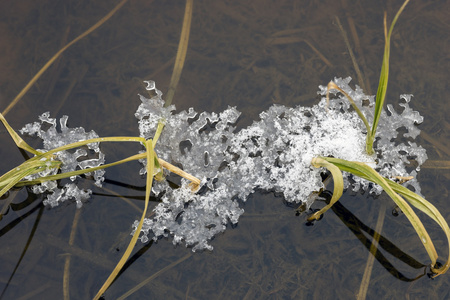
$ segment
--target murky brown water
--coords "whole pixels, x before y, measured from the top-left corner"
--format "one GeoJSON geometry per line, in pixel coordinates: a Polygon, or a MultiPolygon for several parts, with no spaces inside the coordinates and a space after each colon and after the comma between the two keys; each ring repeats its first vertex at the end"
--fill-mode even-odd
{"type": "MultiPolygon", "coordinates": [[[[213,240],[214,251],[190,255],[190,249],[175,247],[168,239],[146,246],[138,245],[134,260],[106,293],[106,299],[115,299],[145,279],[170,266],[130,298],[161,299],[353,299],[358,292],[369,253],[367,249],[370,233],[374,229],[382,202],[387,212],[382,231],[383,237],[380,260],[375,262],[366,299],[449,299],[450,273],[431,281],[427,276],[411,281],[424,272],[420,265],[429,263],[426,253],[405,217],[392,217],[393,204],[382,197],[378,199],[346,193],[334,211],[329,211],[322,221],[311,227],[305,226],[305,219],[272,194],[257,193],[248,200],[238,226],[213,240]],[[402,251],[412,257],[401,261],[402,251]],[[174,266],[170,265],[183,257],[187,259],[174,266]]],[[[230,1],[195,1],[188,55],[174,101],[179,110],[192,106],[198,111],[221,111],[231,104],[243,112],[239,126],[249,125],[260,113],[274,103],[292,106],[315,104],[317,85],[325,84],[335,76],[352,76],[356,83],[357,77],[339,27],[337,17],[345,30],[364,76],[366,89],[374,93],[377,85],[383,48],[383,9],[391,20],[402,1],[338,1],[230,1]]],[[[96,130],[100,136],[138,135],[134,113],[139,103],[137,93],[143,93],[142,80],[154,79],[162,92],[168,88],[184,12],[183,1],[129,1],[108,22],[65,52],[6,117],[15,129],[35,120],[41,112],[50,111],[53,116],[69,115],[70,126],[96,130]]],[[[123,253],[132,223],[140,213],[114,194],[128,195],[137,206],[143,207],[145,180],[138,175],[139,164],[131,163],[107,171],[105,189],[94,189],[95,196],[82,208],[73,247],[69,245],[69,237],[76,209],[74,204],[52,209],[42,208],[42,199],[28,194],[25,189],[11,192],[12,205],[0,224],[0,250],[2,299],[62,299],[65,258],[70,255],[70,296],[74,299],[89,299],[96,293],[123,253]]],[[[419,176],[423,193],[450,222],[449,195],[449,129],[448,80],[450,76],[449,1],[421,1],[411,1],[399,20],[392,38],[391,71],[387,102],[396,103],[400,93],[411,93],[415,96],[411,105],[425,117],[419,142],[427,149],[430,160],[446,161],[447,169],[423,168],[419,176]]],[[[0,7],[0,109],[4,109],[40,68],[64,45],[102,18],[119,1],[19,1],[2,1],[0,7]]],[[[23,162],[23,157],[2,128],[0,172],[4,172],[23,162]]],[[[140,148],[115,143],[104,147],[110,162],[134,153],[140,148]]],[[[448,255],[445,238],[432,222],[424,218],[441,258],[448,255]]]]}

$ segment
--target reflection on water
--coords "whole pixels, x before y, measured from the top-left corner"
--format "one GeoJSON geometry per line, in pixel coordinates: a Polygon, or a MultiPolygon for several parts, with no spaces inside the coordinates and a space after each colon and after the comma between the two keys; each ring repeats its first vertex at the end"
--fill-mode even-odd
{"type": "MultiPolygon", "coordinates": [[[[416,235],[403,216],[392,217],[393,205],[382,197],[375,199],[347,192],[336,212],[329,211],[323,220],[311,227],[305,226],[305,216],[295,217],[295,210],[283,204],[283,199],[271,194],[256,193],[247,202],[238,226],[213,240],[214,251],[194,254],[174,266],[172,264],[190,253],[190,249],[172,246],[171,242],[163,239],[155,244],[139,245],[132,262],[106,294],[106,299],[116,298],[146,278],[165,269],[131,298],[245,298],[249,299],[280,298],[328,298],[351,299],[357,294],[368,256],[367,248],[382,202],[386,202],[387,211],[382,232],[385,243],[380,242],[380,252],[393,267],[375,261],[367,298],[448,299],[449,274],[432,281],[425,276],[415,281],[408,280],[423,274],[422,265],[429,263],[416,235]]],[[[221,111],[231,104],[243,112],[239,126],[247,126],[273,103],[295,106],[316,104],[317,85],[325,84],[336,75],[357,77],[339,27],[337,17],[346,32],[364,77],[366,88],[374,93],[377,84],[383,46],[383,8],[391,19],[402,1],[385,1],[381,4],[365,0],[352,5],[349,1],[261,1],[254,2],[222,1],[196,1],[186,63],[174,101],[179,110],[194,106],[197,111],[221,111]]],[[[63,54],[6,117],[16,130],[46,110],[54,116],[68,114],[71,127],[82,126],[103,136],[138,135],[134,113],[139,103],[137,93],[145,93],[141,80],[153,79],[163,91],[168,89],[184,11],[184,3],[177,1],[129,1],[111,20],[63,54]]],[[[75,213],[75,204],[67,205],[51,210],[41,206],[42,199],[28,193],[26,189],[12,191],[0,204],[12,201],[0,225],[3,299],[35,298],[62,299],[64,262],[70,256],[70,294],[73,299],[87,299],[95,294],[123,253],[131,226],[140,212],[115,195],[123,195],[139,208],[143,206],[145,180],[138,175],[139,164],[131,163],[107,171],[105,189],[94,190],[95,196],[82,208],[73,245],[69,246],[70,233],[75,213]]],[[[387,101],[395,104],[400,93],[413,93],[412,107],[425,117],[419,142],[427,149],[430,160],[449,161],[449,108],[444,96],[448,94],[449,60],[446,17],[449,1],[423,1],[410,2],[398,22],[392,39],[391,70],[387,101]]],[[[110,1],[66,1],[59,3],[48,1],[0,2],[0,102],[2,111],[29,80],[57,50],[103,17],[112,7],[110,1]]],[[[419,175],[423,193],[450,220],[447,205],[449,180],[448,163],[441,162],[436,169],[431,162],[419,175]]],[[[2,129],[0,137],[2,143],[0,168],[2,173],[21,163],[24,158],[2,129]]],[[[140,151],[138,146],[105,145],[106,159],[116,160],[140,151]]],[[[446,243],[436,225],[425,219],[440,256],[447,257],[446,243]]]]}

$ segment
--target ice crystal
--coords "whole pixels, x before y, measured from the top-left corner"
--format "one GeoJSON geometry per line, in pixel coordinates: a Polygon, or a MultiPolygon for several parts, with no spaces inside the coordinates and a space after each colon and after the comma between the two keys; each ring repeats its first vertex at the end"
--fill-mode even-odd
{"type": "Polygon", "coordinates": [[[75,199],[77,208],[81,208],[83,201],[89,199],[92,192],[91,190],[84,190],[80,189],[73,183],[67,183],[64,187],[60,188],[55,188],[51,190],[51,192],[47,196],[47,198],[42,202],[46,205],[53,207],[57,206],[61,203],[69,199],[75,199]]]}
{"type": "MultiPolygon", "coordinates": [[[[20,131],[23,134],[36,135],[43,140],[43,145],[44,149],[39,151],[43,152],[73,143],[90,139],[99,137],[94,131],[86,132],[83,127],[71,128],[67,127],[68,116],[63,116],[60,120],[60,130],[57,129],[57,123],[55,118],[51,118],[48,111],[39,116],[39,121],[25,125],[20,131]]],[[[99,143],[89,143],[86,148],[79,148],[74,151],[64,150],[55,153],[55,157],[51,158],[61,161],[61,172],[71,172],[77,169],[85,169],[98,166],[104,164],[105,160],[104,155],[100,150],[99,143]]],[[[48,181],[39,185],[31,186],[32,191],[37,194],[47,192],[48,194],[44,203],[53,207],[66,200],[71,198],[75,199],[78,208],[82,206],[82,201],[87,200],[92,191],[80,189],[73,183],[67,183],[60,189],[55,181],[48,181]]],[[[26,180],[32,180],[38,178],[56,174],[59,171],[55,168],[47,168],[44,171],[25,177],[26,180]]],[[[102,186],[104,170],[98,170],[93,172],[96,186],[102,186]]],[[[76,181],[76,175],[70,178],[71,182],[76,181]]]]}
{"type": "MultiPolygon", "coordinates": [[[[216,234],[223,232],[229,222],[236,224],[243,211],[238,201],[245,202],[249,195],[258,189],[282,193],[288,202],[303,203],[308,207],[312,204],[310,194],[324,187],[320,176],[324,170],[311,167],[312,157],[331,156],[351,161],[361,161],[373,166],[385,177],[416,175],[415,169],[408,172],[409,158],[415,158],[419,166],[426,160],[425,150],[411,141],[420,133],[416,126],[423,118],[409,107],[410,95],[401,95],[406,102],[400,105],[405,109],[399,115],[391,106],[387,107],[389,115],[385,112],[381,115],[375,148],[377,155],[368,156],[365,151],[366,128],[343,95],[337,93],[328,108],[325,99],[326,87],[321,86],[318,93],[323,96],[320,102],[312,107],[287,107],[276,104],[260,114],[260,120],[236,133],[235,124],[240,114],[233,106],[220,113],[195,112],[192,108],[173,115],[174,107],[165,108],[161,92],[157,90],[153,82],[148,82],[148,90],[155,90],[156,95],[150,99],[141,96],[142,103],[136,113],[138,119],[141,137],[152,138],[159,120],[165,120],[165,127],[156,147],[156,151],[161,158],[180,166],[186,171],[202,179],[205,187],[201,193],[193,194],[183,180],[181,188],[173,190],[166,182],[155,182],[153,192],[163,195],[161,201],[154,210],[154,217],[145,220],[140,241],[147,242],[151,233],[155,241],[162,236],[172,236],[174,245],[183,242],[188,246],[193,246],[193,251],[212,248],[209,242],[216,234]],[[403,127],[407,130],[404,137],[409,139],[406,144],[397,137],[397,129],[403,127]]],[[[335,83],[353,98],[371,123],[373,116],[374,97],[365,95],[357,85],[353,90],[349,85],[351,78],[335,78],[335,83]]],[[[379,187],[359,178],[352,178],[346,173],[345,185],[356,191],[362,189],[378,194],[382,191],[379,187]]],[[[419,193],[418,184],[414,179],[411,183],[419,193]]],[[[137,220],[132,227],[137,228],[137,220]]]]}

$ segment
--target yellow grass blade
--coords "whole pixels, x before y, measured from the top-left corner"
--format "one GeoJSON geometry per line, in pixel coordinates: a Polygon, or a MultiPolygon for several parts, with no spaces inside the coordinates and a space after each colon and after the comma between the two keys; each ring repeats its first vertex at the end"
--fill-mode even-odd
{"type": "Polygon", "coordinates": [[[145,204],[143,212],[141,218],[134,234],[123,256],[106,281],[100,289],[94,298],[96,300],[100,298],[103,294],[109,287],[115,279],[122,268],[128,259],[136,243],[141,231],[146,214],[148,206],[151,190],[153,180],[154,162],[154,151],[152,147],[152,140],[150,139],[145,142],[147,158],[147,178],[146,187],[145,204]]]}
{"type": "Polygon", "coordinates": [[[443,267],[437,268],[436,264],[438,256],[434,246],[428,233],[420,220],[409,204],[405,200],[407,200],[416,207],[424,212],[439,224],[444,231],[450,244],[450,230],[448,224],[436,208],[430,203],[421,197],[410,191],[404,187],[380,175],[372,167],[360,162],[351,162],[339,159],[326,157],[321,158],[337,166],[340,170],[348,172],[378,184],[383,188],[383,189],[400,208],[408,219],[414,228],[426,250],[432,262],[432,270],[437,276],[444,273],[449,269],[450,255],[443,267]],[[399,194],[405,197],[404,200],[399,194]]]}
{"type": "Polygon", "coordinates": [[[117,298],[117,300],[124,300],[143,287],[151,281],[163,273],[179,264],[192,256],[192,252],[183,257],[167,266],[160,270],[141,282],[130,290],[124,294],[117,298]]]}
{"type": "Polygon", "coordinates": [[[183,22],[182,30],[180,38],[176,57],[168,92],[167,93],[165,105],[167,108],[171,103],[182,72],[187,51],[190,32],[190,28],[192,16],[193,6],[193,0],[186,0],[185,12],[183,22]]]}
{"type": "Polygon", "coordinates": [[[1,114],[6,115],[14,106],[26,93],[41,76],[53,63],[60,55],[72,45],[92,32],[102,25],[104,23],[124,5],[128,0],[123,0],[118,4],[104,17],[91,27],[69,43],[57,52],[39,71],[21,91],[15,98],[1,114]]]}
{"type": "Polygon", "coordinates": [[[385,214],[386,210],[384,202],[380,208],[375,230],[370,248],[370,253],[366,265],[363,276],[357,296],[357,300],[365,300],[366,298],[374,263],[375,258],[378,247],[379,241],[381,235],[380,235],[384,221],[385,214]]]}
{"type": "Polygon", "coordinates": [[[39,152],[27,144],[14,130],[9,124],[4,117],[3,114],[0,114],[0,119],[17,146],[18,147],[33,154],[38,155],[41,153],[39,152]]]}
{"type": "Polygon", "coordinates": [[[311,163],[315,168],[323,167],[327,168],[331,173],[333,177],[334,185],[334,189],[332,198],[329,204],[324,207],[320,210],[316,212],[308,218],[308,221],[316,220],[320,218],[320,216],[324,213],[336,203],[340,198],[342,196],[344,184],[343,183],[343,177],[341,171],[334,164],[330,163],[325,160],[321,158],[313,158],[311,163]]]}
{"type": "Polygon", "coordinates": [[[332,81],[330,81],[327,86],[327,91],[326,95],[327,105],[329,104],[329,91],[333,89],[335,89],[339,91],[346,96],[353,108],[354,108],[358,115],[365,125],[367,131],[370,132],[370,126],[367,120],[364,115],[360,110],[352,98],[344,91],[339,87],[332,81]]]}

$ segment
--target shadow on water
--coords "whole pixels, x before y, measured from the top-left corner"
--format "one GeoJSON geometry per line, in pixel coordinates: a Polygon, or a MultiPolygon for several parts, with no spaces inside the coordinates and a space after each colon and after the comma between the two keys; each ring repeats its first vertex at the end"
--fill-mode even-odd
{"type": "MultiPolygon", "coordinates": [[[[352,299],[358,294],[381,202],[386,201],[386,216],[366,299],[449,299],[450,276],[446,274],[433,280],[421,275],[429,260],[415,233],[404,216],[392,217],[393,204],[383,199],[347,192],[337,205],[319,222],[308,228],[304,215],[295,216],[295,209],[284,205],[283,199],[270,193],[254,193],[245,204],[245,212],[238,225],[213,239],[214,252],[193,253],[182,246],[174,247],[171,240],[163,239],[147,245],[138,244],[133,257],[126,269],[106,293],[105,299],[115,299],[148,277],[157,274],[131,298],[204,299],[352,299]]],[[[383,49],[383,9],[391,19],[403,1],[332,1],[195,1],[190,41],[185,65],[174,100],[179,111],[193,106],[198,111],[220,111],[231,105],[243,112],[238,127],[245,127],[258,118],[258,114],[275,103],[291,106],[317,104],[317,86],[326,84],[335,76],[357,78],[346,46],[336,22],[336,15],[345,29],[371,93],[376,90],[383,49]]],[[[7,116],[12,128],[19,129],[47,110],[55,118],[67,113],[71,127],[82,126],[88,130],[94,129],[101,136],[138,135],[134,113],[140,102],[137,94],[145,92],[141,81],[153,79],[164,93],[169,84],[184,11],[184,3],[179,1],[129,1],[112,19],[63,54],[7,116]]],[[[143,205],[145,179],[139,177],[139,163],[129,163],[107,171],[104,189],[93,188],[90,180],[83,181],[83,186],[94,189],[94,197],[83,206],[73,244],[68,243],[76,208],[74,204],[66,204],[54,209],[42,208],[42,198],[29,195],[26,189],[12,191],[0,203],[13,202],[0,223],[1,299],[63,299],[64,259],[70,255],[70,294],[73,299],[89,299],[95,294],[120,258],[127,244],[132,225],[143,205]],[[127,201],[116,195],[126,195],[127,201]]],[[[448,15],[450,1],[411,1],[398,21],[392,40],[391,70],[387,101],[396,105],[400,93],[413,93],[412,107],[425,117],[418,140],[428,151],[430,163],[424,165],[419,175],[423,193],[450,221],[449,196],[449,107],[447,102],[450,53],[448,15]]],[[[105,15],[112,7],[111,1],[34,1],[0,2],[0,105],[2,110],[54,53],[105,15]]],[[[21,163],[23,158],[3,128],[0,135],[2,160],[0,166],[2,173],[21,163]]],[[[107,159],[113,161],[135,153],[141,149],[137,146],[114,144],[104,146],[107,159]]],[[[439,228],[424,218],[441,257],[446,256],[446,246],[439,228]]],[[[38,146],[38,140],[29,140],[32,146],[38,146]]]]}

